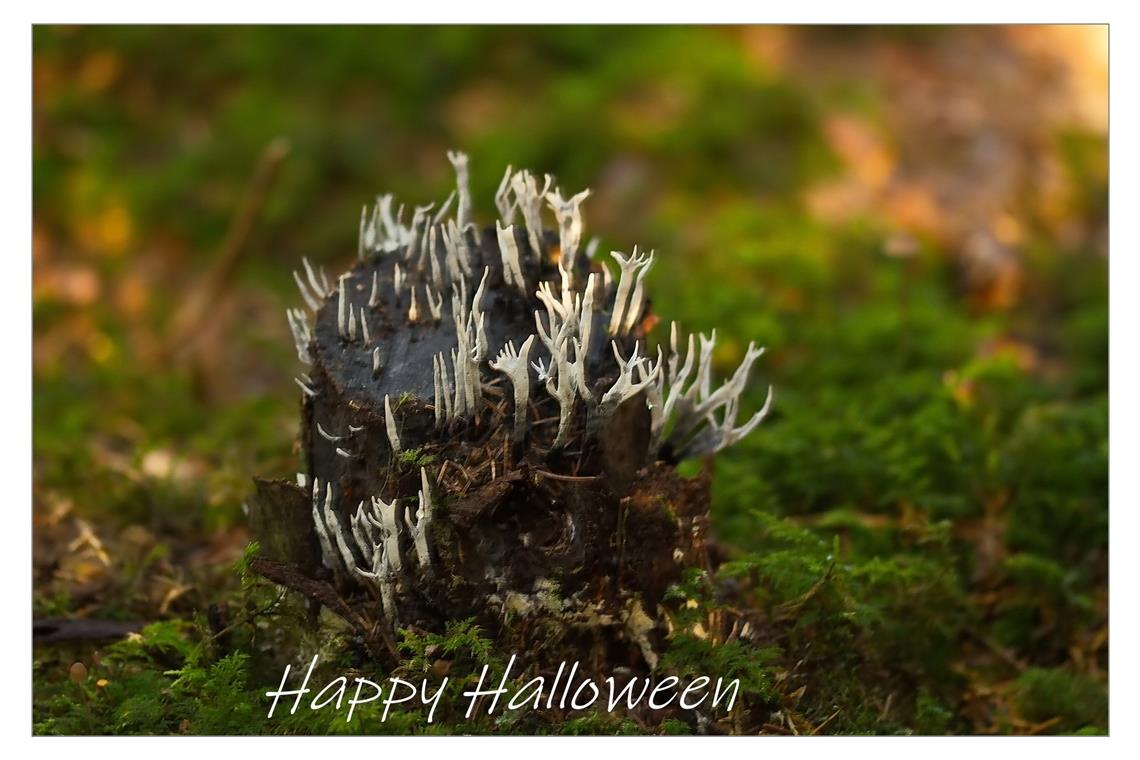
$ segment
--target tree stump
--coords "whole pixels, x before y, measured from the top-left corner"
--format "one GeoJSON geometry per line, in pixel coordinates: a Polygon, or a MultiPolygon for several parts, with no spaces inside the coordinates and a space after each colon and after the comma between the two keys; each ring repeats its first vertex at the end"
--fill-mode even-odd
{"type": "Polygon", "coordinates": [[[680,478],[672,465],[680,458],[709,454],[749,433],[766,414],[769,403],[739,428],[734,423],[750,367],[761,351],[751,346],[738,372],[717,389],[711,386],[712,337],[684,345],[674,324],[669,348],[648,359],[645,334],[654,324],[642,283],[654,256],[612,254],[620,267],[617,278],[582,244],[581,204],[588,191],[564,200],[548,175],[542,188],[530,173],[508,171],[495,198],[501,220],[481,231],[472,220],[465,155],[451,154],[459,186],[439,211],[417,206],[408,223],[386,195],[362,215],[358,260],[333,281],[306,263],[295,275],[308,309],[289,310],[299,358],[310,367],[297,381],[302,391],[300,439],[303,463],[297,482],[259,481],[249,504],[251,523],[262,550],[252,565],[259,573],[328,607],[358,629],[378,658],[394,659],[393,632],[403,626],[440,631],[447,620],[474,617],[505,644],[537,661],[583,660],[653,669],[666,632],[659,604],[684,567],[707,567],[708,478],[680,478]],[[543,205],[552,209],[556,227],[544,229],[543,205]],[[457,214],[446,218],[457,193],[457,214]]]}

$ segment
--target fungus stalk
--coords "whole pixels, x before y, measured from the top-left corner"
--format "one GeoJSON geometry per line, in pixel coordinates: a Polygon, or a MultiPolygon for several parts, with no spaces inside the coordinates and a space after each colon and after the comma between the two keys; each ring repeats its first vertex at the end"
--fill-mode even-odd
{"type": "Polygon", "coordinates": [[[529,353],[535,335],[531,335],[523,343],[520,349],[516,351],[513,342],[508,342],[495,361],[491,362],[492,368],[508,377],[514,389],[514,425],[512,439],[516,445],[523,441],[526,433],[530,378],[528,361],[529,353]]]}
{"type": "Polygon", "coordinates": [[[472,224],[472,219],[471,215],[472,207],[469,184],[468,156],[464,153],[457,151],[448,151],[447,155],[455,170],[459,197],[456,223],[460,230],[466,230],[468,226],[472,224]]]}
{"type": "Polygon", "coordinates": [[[524,293],[528,292],[521,269],[520,256],[514,233],[513,225],[505,228],[497,224],[496,231],[502,259],[504,280],[524,293]]]}
{"type": "Polygon", "coordinates": [[[420,312],[416,298],[416,289],[415,285],[411,285],[411,296],[409,308],[407,315],[408,323],[414,324],[420,321],[420,312]]]}
{"type": "Polygon", "coordinates": [[[295,346],[299,359],[306,364],[313,363],[308,348],[312,338],[308,318],[302,309],[287,309],[286,314],[294,340],[295,346]]]}
{"type": "MultiPolygon", "coordinates": [[[[611,256],[619,263],[620,273],[608,331],[612,335],[617,335],[629,331],[623,329],[625,322],[623,318],[626,312],[627,300],[635,278],[640,281],[641,270],[646,269],[652,264],[652,256],[648,257],[639,254],[636,245],[633,252],[628,258],[616,251],[612,251],[611,256]]],[[[640,310],[640,304],[633,304],[631,310],[640,310]]]]}
{"type": "Polygon", "coordinates": [[[547,203],[555,214],[559,226],[560,246],[560,266],[565,271],[572,271],[580,242],[583,228],[583,224],[580,205],[592,193],[588,188],[574,195],[567,200],[563,200],[557,187],[554,191],[546,194],[547,203]]]}
{"type": "Polygon", "coordinates": [[[559,424],[558,431],[552,445],[552,449],[563,449],[570,438],[572,416],[576,397],[576,384],[574,375],[581,365],[568,361],[565,341],[558,348],[556,355],[552,357],[552,376],[547,376],[546,385],[548,393],[559,401],[559,424]]]}
{"type": "Polygon", "coordinates": [[[313,488],[313,515],[316,530],[321,543],[322,555],[326,565],[334,570],[338,566],[337,559],[351,575],[357,568],[355,558],[346,541],[334,508],[334,493],[331,483],[326,483],[324,503],[320,508],[320,480],[314,477],[313,488]]]}
{"type": "Polygon", "coordinates": [[[370,308],[374,308],[378,306],[380,302],[379,299],[379,291],[378,272],[373,272],[371,291],[367,306],[370,308]]]}
{"type": "MultiPolygon", "coordinates": [[[[323,563],[329,569],[337,568],[336,555],[328,531],[321,506],[321,492],[319,479],[314,478],[311,491],[312,505],[312,518],[319,541],[323,563]]],[[[331,504],[332,496],[331,484],[327,484],[326,507],[331,504]]]]}
{"type": "Polygon", "coordinates": [[[346,294],[346,281],[349,275],[344,273],[339,279],[337,320],[338,318],[338,334],[342,340],[347,340],[349,336],[347,324],[348,312],[348,298],[346,294]]]}
{"type": "Polygon", "coordinates": [[[374,561],[374,548],[377,542],[375,531],[365,512],[365,503],[362,499],[358,504],[357,511],[350,517],[350,525],[353,537],[358,548],[364,557],[369,560],[367,564],[372,568],[374,561]]]}
{"type": "Polygon", "coordinates": [[[385,395],[384,401],[385,421],[386,432],[393,454],[399,454],[402,450],[399,438],[395,419],[393,414],[389,395],[385,395]]]}
{"type": "Polygon", "coordinates": [[[331,290],[323,269],[319,271],[320,276],[318,280],[317,272],[313,268],[306,257],[302,257],[302,263],[305,270],[308,281],[315,295],[320,299],[326,298],[331,290]]]}
{"type": "Polygon", "coordinates": [[[641,344],[637,343],[628,361],[622,357],[616,341],[611,341],[611,347],[618,365],[619,373],[617,380],[603,396],[594,410],[587,428],[587,435],[595,434],[602,423],[623,403],[638,394],[655,381],[661,365],[654,366],[649,372],[644,373],[639,381],[634,382],[634,375],[638,368],[646,359],[637,355],[641,344]]]}
{"type": "Polygon", "coordinates": [[[513,220],[515,215],[516,203],[510,200],[511,184],[511,178],[513,175],[512,167],[508,165],[494,196],[494,200],[500,219],[503,224],[509,225],[513,224],[513,220]]]}
{"type": "Polygon", "coordinates": [[[596,274],[592,273],[587,278],[585,290],[581,302],[581,308],[578,320],[581,343],[578,358],[584,361],[589,351],[593,320],[594,296],[596,288],[596,274]]]}
{"type": "Polygon", "coordinates": [[[372,513],[366,516],[371,524],[379,531],[382,542],[386,548],[389,563],[393,570],[399,572],[402,568],[402,560],[399,547],[399,532],[400,524],[396,515],[398,507],[398,498],[387,502],[374,495],[371,499],[372,513]]]}
{"type": "Polygon", "coordinates": [[[405,255],[405,261],[419,263],[422,244],[422,238],[430,219],[428,215],[435,204],[429,204],[425,206],[417,206],[414,210],[411,224],[410,239],[405,255]]]}
{"type": "Polygon", "coordinates": [[[642,263],[637,272],[634,287],[626,313],[622,331],[627,334],[636,326],[641,317],[644,299],[644,289],[643,280],[654,262],[654,252],[651,251],[647,259],[642,263]]]}
{"type": "Polygon", "coordinates": [[[309,387],[304,381],[299,378],[294,378],[295,383],[299,386],[305,395],[309,397],[315,397],[319,394],[315,390],[309,387]]]}
{"type": "Polygon", "coordinates": [[[420,566],[429,569],[432,563],[428,541],[428,531],[433,519],[433,509],[432,494],[427,474],[426,468],[421,467],[421,477],[422,485],[418,495],[418,508],[415,515],[415,520],[406,512],[405,519],[412,536],[420,566]]]}
{"type": "Polygon", "coordinates": [[[537,260],[541,260],[543,247],[542,240],[544,231],[541,216],[542,200],[550,189],[553,179],[550,175],[545,175],[544,187],[539,191],[534,176],[526,171],[520,171],[512,177],[511,184],[515,197],[515,201],[522,213],[532,254],[537,260]]]}
{"type": "Polygon", "coordinates": [[[434,411],[435,424],[437,428],[442,428],[446,420],[444,416],[444,404],[443,400],[445,391],[442,384],[441,373],[439,363],[439,355],[435,355],[433,359],[434,411]]]}
{"type": "Polygon", "coordinates": [[[298,273],[294,270],[293,276],[303,299],[310,310],[316,313],[319,309],[321,304],[320,298],[310,294],[309,287],[302,279],[298,273]]]}
{"type": "Polygon", "coordinates": [[[372,342],[366,314],[364,306],[360,308],[360,323],[362,339],[363,342],[366,346],[372,342]]]}

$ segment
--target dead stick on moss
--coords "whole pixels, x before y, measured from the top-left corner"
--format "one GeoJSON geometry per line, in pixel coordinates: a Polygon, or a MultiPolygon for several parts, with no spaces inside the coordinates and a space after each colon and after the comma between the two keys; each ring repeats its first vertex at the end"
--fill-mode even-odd
{"type": "Polygon", "coordinates": [[[1055,726],[1060,723],[1062,719],[1059,715],[1037,724],[1031,725],[1027,730],[1027,735],[1038,735],[1055,726]]]}
{"type": "Polygon", "coordinates": [[[895,692],[891,692],[888,696],[882,709],[880,715],[880,721],[885,721],[890,711],[891,706],[895,692]]]}
{"type": "Polygon", "coordinates": [[[617,538],[618,544],[618,555],[617,580],[620,588],[623,578],[625,552],[626,524],[628,516],[628,498],[624,498],[619,501],[619,512],[617,538]]]}
{"type": "Polygon", "coordinates": [[[568,482],[590,482],[598,480],[601,476],[578,476],[562,475],[542,470],[536,469],[532,471],[537,475],[554,480],[568,482]]]}
{"type": "Polygon", "coordinates": [[[171,332],[171,352],[180,352],[192,347],[205,319],[213,313],[213,307],[224,290],[243,253],[254,224],[267,198],[278,169],[290,150],[288,140],[279,137],[268,144],[262,152],[257,166],[244,194],[240,205],[232,218],[214,261],[201,286],[190,293],[182,309],[176,313],[171,332]]]}
{"type": "Polygon", "coordinates": [[[809,735],[816,735],[839,715],[841,711],[840,709],[836,709],[833,713],[811,731],[809,735]]]}
{"type": "Polygon", "coordinates": [[[273,602],[261,608],[252,611],[244,615],[239,619],[232,622],[220,629],[210,636],[209,641],[216,641],[225,635],[235,630],[240,626],[253,622],[256,618],[271,612],[285,599],[286,590],[284,587],[282,591],[273,602]]]}
{"type": "Polygon", "coordinates": [[[988,649],[1013,668],[1020,673],[1025,671],[1029,666],[1010,652],[979,632],[967,629],[966,634],[988,649]]]}
{"type": "Polygon", "coordinates": [[[834,557],[829,564],[824,574],[810,589],[797,599],[783,605],[780,605],[780,609],[784,617],[790,617],[795,614],[822,589],[824,585],[830,578],[833,572],[835,565],[834,557]]]}
{"type": "Polygon", "coordinates": [[[135,621],[131,622],[89,619],[45,619],[33,621],[33,639],[35,643],[52,643],[78,641],[114,640],[140,630],[147,625],[149,621],[135,621]]]}

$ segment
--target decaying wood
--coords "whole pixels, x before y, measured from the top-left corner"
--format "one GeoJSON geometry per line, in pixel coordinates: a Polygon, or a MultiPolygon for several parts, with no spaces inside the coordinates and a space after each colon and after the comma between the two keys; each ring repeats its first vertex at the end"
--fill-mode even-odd
{"type": "MultiPolygon", "coordinates": [[[[668,352],[649,353],[646,332],[654,324],[643,282],[654,254],[612,254],[620,266],[620,280],[580,250],[582,192],[567,201],[550,180],[510,171],[496,200],[505,218],[481,231],[471,224],[465,177],[459,179],[461,221],[444,221],[445,210],[419,207],[403,222],[387,195],[362,216],[358,261],[333,279],[307,261],[295,277],[312,314],[296,309],[288,314],[299,358],[308,365],[296,381],[302,390],[300,445],[304,472],[292,483],[259,480],[249,503],[251,525],[263,548],[254,570],[330,609],[391,654],[393,632],[402,628],[440,630],[448,620],[474,617],[504,644],[526,652],[535,663],[576,654],[586,642],[599,660],[653,669],[666,632],[659,603],[685,567],[708,567],[709,478],[682,479],[668,462],[676,456],[708,454],[746,434],[766,414],[767,406],[738,428],[735,421],[749,366],[761,353],[751,345],[740,370],[719,389],[712,385],[711,362],[715,335],[682,343],[675,325],[668,352]],[[556,213],[558,233],[543,229],[540,213],[548,201],[556,213]]],[[[466,173],[466,158],[456,153],[451,160],[466,173]]]]}
{"type": "Polygon", "coordinates": [[[290,565],[258,556],[253,558],[250,563],[251,569],[271,581],[295,591],[324,606],[360,631],[372,635],[382,644],[382,648],[370,637],[366,640],[372,653],[390,665],[398,661],[397,649],[389,633],[385,629],[370,624],[338,595],[334,587],[328,583],[310,578],[290,565]]]}
{"type": "Polygon", "coordinates": [[[52,618],[33,621],[33,640],[37,643],[58,643],[72,641],[108,641],[122,638],[131,633],[139,631],[146,625],[146,621],[117,621],[113,620],[52,618]]]}

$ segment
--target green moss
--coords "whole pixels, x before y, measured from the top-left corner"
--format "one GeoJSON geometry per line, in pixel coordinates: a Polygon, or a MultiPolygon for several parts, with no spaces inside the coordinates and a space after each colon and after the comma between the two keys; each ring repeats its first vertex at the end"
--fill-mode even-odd
{"type": "Polygon", "coordinates": [[[915,715],[915,732],[924,735],[944,735],[954,726],[954,712],[932,695],[924,690],[920,690],[916,698],[915,715]]]}
{"type": "Polygon", "coordinates": [[[623,718],[604,712],[594,712],[589,714],[568,719],[562,726],[558,733],[571,736],[592,735],[640,735],[642,732],[636,724],[631,719],[623,718]]]}
{"type": "Polygon", "coordinates": [[[1059,719],[1050,729],[1050,733],[1101,732],[1107,730],[1107,691],[1104,685],[1093,680],[1057,669],[1032,668],[1027,670],[1018,678],[1016,691],[1018,708],[1022,717],[1030,721],[1041,722],[1059,719]]]}
{"type": "Polygon", "coordinates": [[[436,458],[435,456],[426,452],[421,448],[408,449],[403,451],[398,455],[398,460],[400,464],[408,468],[417,470],[421,467],[427,466],[434,462],[436,458]]]}

